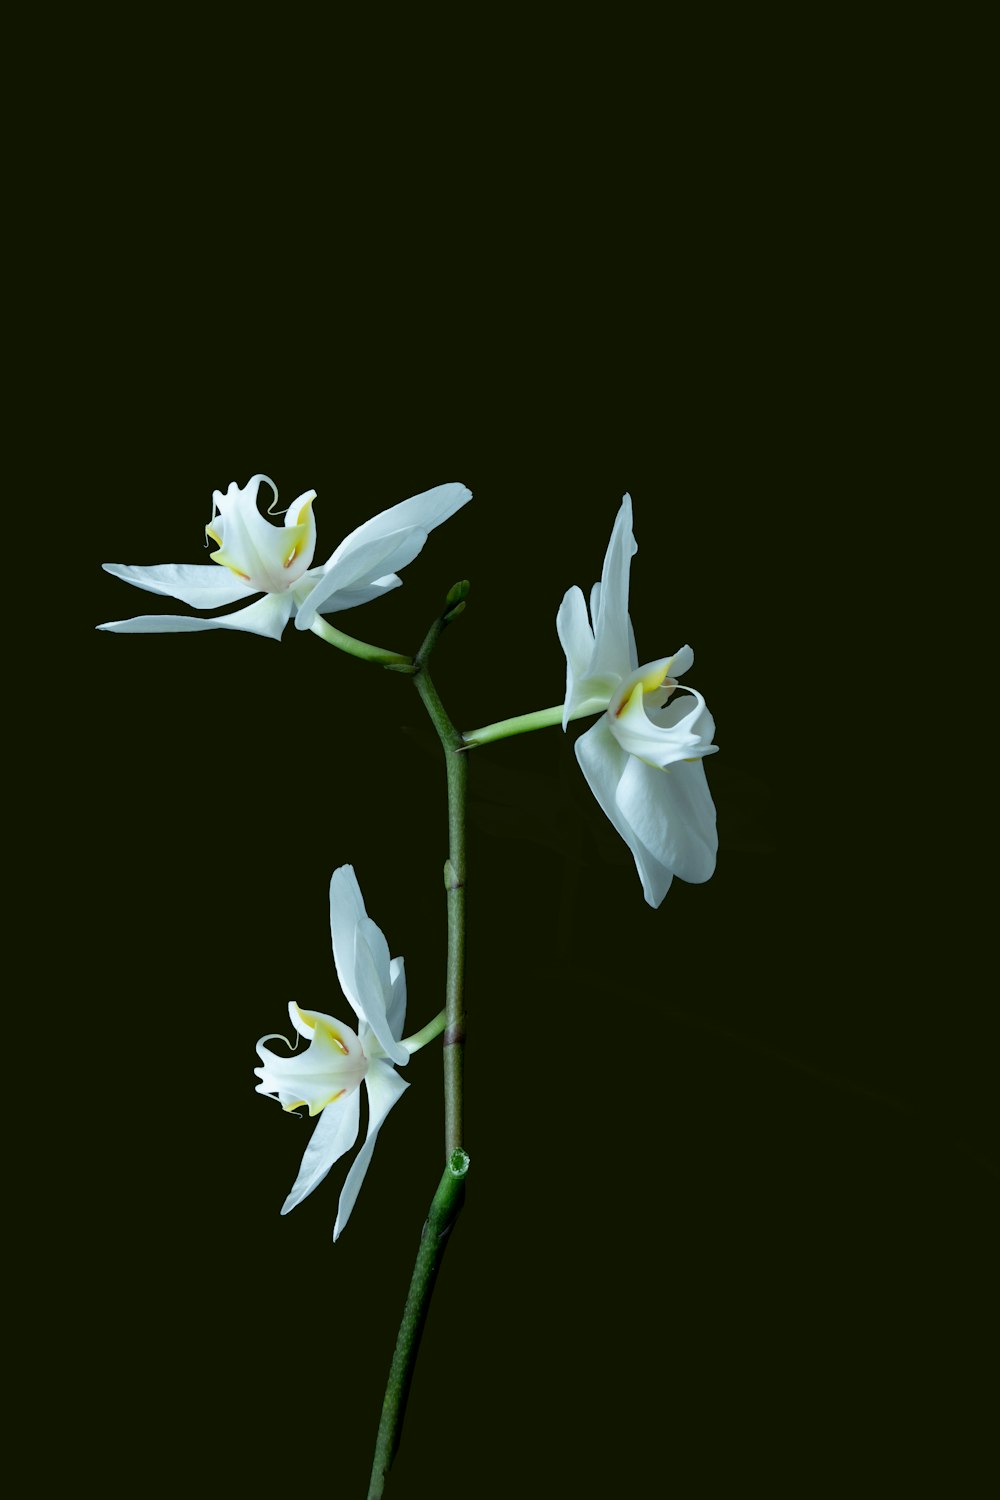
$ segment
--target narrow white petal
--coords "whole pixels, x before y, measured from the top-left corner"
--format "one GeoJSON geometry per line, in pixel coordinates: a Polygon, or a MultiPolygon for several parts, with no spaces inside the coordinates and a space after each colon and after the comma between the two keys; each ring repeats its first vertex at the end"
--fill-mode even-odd
{"type": "Polygon", "coordinates": [[[392,1032],[387,1013],[393,1001],[393,979],[388,946],[380,928],[368,917],[354,868],[348,865],[338,868],[331,879],[330,896],[331,932],[335,964],[342,990],[361,1022],[367,1023],[386,1055],[400,1065],[409,1060],[409,1054],[392,1032]]]}
{"type": "Polygon", "coordinates": [[[408,1086],[388,1064],[376,1061],[371,1064],[365,1082],[368,1093],[369,1117],[366,1140],[351,1166],[341,1192],[332,1239],[337,1240],[349,1218],[371,1161],[377,1135],[386,1116],[408,1086]]]}
{"type": "Polygon", "coordinates": [[[594,651],[594,639],[582,590],[574,584],[565,594],[556,616],[557,635],[566,656],[567,666],[566,690],[563,724],[565,732],[571,713],[583,696],[588,696],[582,686],[586,678],[594,651]]]}
{"type": "Polygon", "coordinates": [[[399,1041],[404,1032],[407,1004],[407,993],[404,961],[401,956],[391,959],[390,968],[390,975],[392,995],[390,1004],[387,1008],[387,1017],[390,1033],[394,1040],[399,1041]]]}
{"type": "MultiPolygon", "coordinates": [[[[617,796],[618,787],[630,763],[630,758],[617,742],[610,730],[605,716],[575,742],[575,751],[586,780],[603,810],[632,852],[648,904],[656,908],[662,901],[671,883],[671,872],[640,839],[619,806],[617,796]]],[[[667,773],[655,772],[661,777],[667,773]]]]}
{"type": "Polygon", "coordinates": [[[700,883],[708,880],[715,870],[718,841],[715,810],[702,761],[679,762],[662,771],[632,757],[617,787],[617,804],[622,817],[632,829],[635,837],[657,862],[687,882],[700,883]]]}
{"type": "Polygon", "coordinates": [[[324,1179],[338,1159],[351,1149],[357,1139],[360,1117],[360,1090],[356,1091],[327,1107],[320,1115],[302,1160],[298,1174],[281,1210],[283,1215],[288,1213],[309,1194],[324,1179]]]}
{"type": "Polygon", "coordinates": [[[341,607],[326,602],[341,590],[367,587],[377,578],[397,571],[417,555],[430,531],[447,519],[472,498],[471,493],[464,485],[453,483],[436,487],[388,509],[360,526],[341,542],[324,567],[323,575],[303,605],[297,624],[300,629],[309,629],[316,611],[329,611],[341,607]]]}
{"type": "Polygon", "coordinates": [[[389,971],[389,952],[383,933],[371,919],[365,917],[356,927],[355,954],[355,981],[360,1014],[367,1023],[387,1057],[399,1065],[407,1063],[410,1054],[394,1037],[390,1028],[387,1012],[392,1000],[392,986],[389,971]]]}
{"type": "Polygon", "coordinates": [[[261,591],[239,579],[228,570],[213,564],[203,565],[171,564],[140,566],[107,563],[102,566],[106,572],[141,589],[165,596],[174,597],[193,607],[205,609],[217,608],[251,596],[261,591]]]}
{"type": "Polygon", "coordinates": [[[591,592],[595,651],[590,670],[595,675],[616,674],[620,677],[627,675],[631,665],[631,636],[628,609],[630,561],[638,549],[632,532],[632,510],[630,496],[626,493],[615,521],[604,562],[600,587],[591,592]]]}
{"type": "Polygon", "coordinates": [[[594,638],[582,590],[575,584],[566,592],[558,610],[556,620],[557,634],[567,658],[567,665],[575,675],[582,676],[588,671],[594,647],[594,638]]]}
{"type": "Polygon", "coordinates": [[[330,915],[333,956],[341,989],[360,1020],[366,1019],[359,1004],[355,976],[355,935],[358,924],[367,914],[355,872],[351,865],[345,865],[334,871],[330,886],[330,915]]]}
{"type": "Polygon", "coordinates": [[[194,632],[215,629],[228,629],[241,630],[278,640],[295,605],[289,593],[279,595],[269,594],[243,609],[228,615],[211,618],[202,618],[183,615],[171,616],[141,616],[126,620],[108,622],[98,625],[98,629],[119,633],[149,633],[194,632]]]}

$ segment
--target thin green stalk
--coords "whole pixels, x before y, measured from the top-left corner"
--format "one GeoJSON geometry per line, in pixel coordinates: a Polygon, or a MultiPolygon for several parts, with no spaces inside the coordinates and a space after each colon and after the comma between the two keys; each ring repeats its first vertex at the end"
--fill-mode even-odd
{"type": "Polygon", "coordinates": [[[411,658],[372,645],[350,636],[333,626],[317,613],[310,628],[317,636],[345,652],[361,659],[385,666],[411,665],[411,658]]]}
{"type": "MultiPolygon", "coordinates": [[[[562,703],[552,707],[502,720],[463,734],[462,739],[466,749],[535,730],[562,724],[564,709],[562,703]]],[[[586,701],[573,710],[567,717],[572,720],[598,713],[607,708],[607,699],[594,698],[586,701]]]]}
{"type": "Polygon", "coordinates": [[[427,668],[428,659],[446,624],[461,611],[469,585],[463,584],[450,591],[448,611],[436,620],[408,670],[445,750],[448,799],[449,849],[444,871],[447,904],[448,944],[443,1061],[444,1078],[446,1167],[425,1224],[398,1335],[383,1402],[368,1500],[378,1500],[383,1494],[385,1479],[398,1446],[408,1393],[424,1323],[447,1237],[462,1204],[469,1159],[462,1146],[463,1110],[465,897],[465,807],[468,767],[462,739],[445,710],[427,668]]]}
{"type": "Polygon", "coordinates": [[[403,1038],[401,1044],[408,1050],[411,1055],[424,1046],[439,1035],[446,1029],[447,1021],[447,1010],[443,1010],[422,1028],[408,1037],[403,1038]]]}
{"type": "Polygon", "coordinates": [[[446,1166],[422,1230],[420,1244],[398,1335],[385,1394],[367,1500],[382,1500],[386,1477],[398,1447],[402,1418],[432,1290],[451,1229],[462,1205],[469,1159],[464,1151],[454,1151],[446,1166]]]}

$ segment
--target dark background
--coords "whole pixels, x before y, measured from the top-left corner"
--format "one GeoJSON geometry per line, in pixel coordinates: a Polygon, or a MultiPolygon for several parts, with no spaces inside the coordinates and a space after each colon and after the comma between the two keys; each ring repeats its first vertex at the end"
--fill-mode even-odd
{"type": "Polygon", "coordinates": [[[469,608],[439,645],[434,677],[462,728],[559,701],[566,670],[553,619],[566,587],[595,581],[623,490],[636,507],[631,609],[642,661],[691,643],[721,750],[707,765],[721,827],[718,872],[703,888],[675,882],[659,912],[646,908],[630,856],[592,800],[561,730],[476,750],[470,774],[467,1107],[469,1192],[431,1308],[392,1494],[731,1493],[731,1478],[802,1496],[836,1476],[856,1493],[882,1493],[939,1447],[971,1465],[984,1417],[980,1371],[991,1333],[996,1181],[986,1001],[967,954],[982,917],[960,869],[942,851],[966,790],[928,747],[924,643],[949,612],[916,607],[940,571],[917,553],[900,451],[925,444],[887,368],[914,340],[909,257],[897,253],[879,171],[863,177],[835,89],[802,131],[809,80],[721,117],[704,97],[683,111],[664,79],[577,74],[561,109],[522,57],[510,97],[414,90],[387,147],[372,103],[352,115],[334,78],[316,76],[284,123],[186,64],[183,95],[116,82],[110,106],[86,93],[39,192],[58,234],[38,236],[44,298],[28,297],[27,383],[46,419],[35,445],[45,485],[25,498],[25,525],[43,515],[74,564],[33,601],[37,666],[21,696],[40,731],[31,906],[44,915],[37,959],[57,1008],[34,1093],[49,1106],[30,1197],[43,1284],[39,1385],[71,1425],[73,1467],[127,1487],[151,1470],[166,1481],[364,1492],[388,1359],[442,1145],[439,1049],[416,1056],[343,1239],[330,1243],[343,1165],[287,1219],[278,1216],[310,1131],[254,1092],[255,1039],[285,1026],[289,998],[345,1015],[330,954],[327,894],[332,869],[353,862],[370,912],[408,964],[411,1030],[440,1008],[444,955],[444,766],[412,686],[288,628],[280,644],[237,633],[112,638],[96,622],[175,607],[100,573],[100,562],[201,562],[212,491],[263,469],[288,500],[315,487],[320,560],[357,524],[414,492],[458,478],[476,495],[404,572],[401,590],[334,622],[393,649],[413,651],[455,579],[472,580],[469,608]]]}

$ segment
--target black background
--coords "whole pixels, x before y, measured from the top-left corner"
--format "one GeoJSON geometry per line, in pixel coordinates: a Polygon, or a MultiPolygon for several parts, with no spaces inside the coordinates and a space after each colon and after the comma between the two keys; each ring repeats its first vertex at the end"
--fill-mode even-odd
{"type": "Polygon", "coordinates": [[[726,1493],[731,1472],[789,1494],[813,1494],[833,1473],[878,1493],[943,1440],[957,1462],[979,1433],[995,1179],[983,1073],[986,1003],[965,978],[950,869],[926,906],[938,814],[892,721],[924,623],[900,603],[913,548],[892,434],[906,424],[881,373],[906,268],[883,298],[882,200],[844,177],[849,147],[819,120],[798,150],[788,115],[758,99],[752,137],[695,109],[683,122],[646,92],[613,137],[610,83],[563,116],[536,103],[534,146],[516,149],[484,104],[479,145],[460,153],[456,101],[440,97],[416,147],[399,128],[390,147],[319,78],[310,112],[290,134],[188,73],[194,114],[166,88],[148,112],[124,85],[48,178],[63,236],[42,249],[48,300],[27,368],[46,412],[41,469],[66,476],[43,501],[75,565],[36,607],[38,661],[27,698],[43,744],[36,905],[51,913],[40,968],[55,979],[58,1034],[35,1089],[57,1127],[29,1184],[57,1361],[43,1360],[45,1390],[72,1422],[74,1466],[133,1476],[363,1492],[395,1328],[442,1150],[439,1051],[416,1056],[343,1239],[330,1243],[342,1167],[287,1219],[278,1216],[310,1131],[254,1092],[255,1039],[284,1025],[289,998],[342,1014],[327,930],[330,871],[353,862],[370,912],[407,963],[411,1028],[439,1009],[444,967],[444,775],[439,751],[412,687],[289,628],[280,644],[235,632],[112,638],[95,623],[170,607],[99,572],[100,562],[199,562],[212,489],[267,471],[287,500],[315,487],[320,559],[365,518],[431,485],[458,478],[476,498],[431,538],[397,592],[334,622],[392,649],[414,650],[452,582],[471,579],[469,608],[440,643],[434,677],[462,728],[559,701],[565,681],[553,616],[566,587],[595,581],[623,490],[635,503],[632,614],[642,661],[691,643],[721,750],[708,764],[721,835],[717,876],[648,910],[630,857],[590,797],[561,730],[475,751],[470,780],[467,1123],[470,1187],[431,1308],[392,1494],[726,1493]],[[136,164],[118,158],[134,108],[143,122],[136,164]]]}

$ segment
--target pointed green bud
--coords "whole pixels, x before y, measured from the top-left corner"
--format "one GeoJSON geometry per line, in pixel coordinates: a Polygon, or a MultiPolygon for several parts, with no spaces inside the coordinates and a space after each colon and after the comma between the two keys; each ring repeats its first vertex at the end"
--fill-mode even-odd
{"type": "Polygon", "coordinates": [[[446,603],[448,606],[457,604],[466,600],[470,591],[470,584],[468,580],[463,580],[452,586],[446,597],[446,603]]]}

